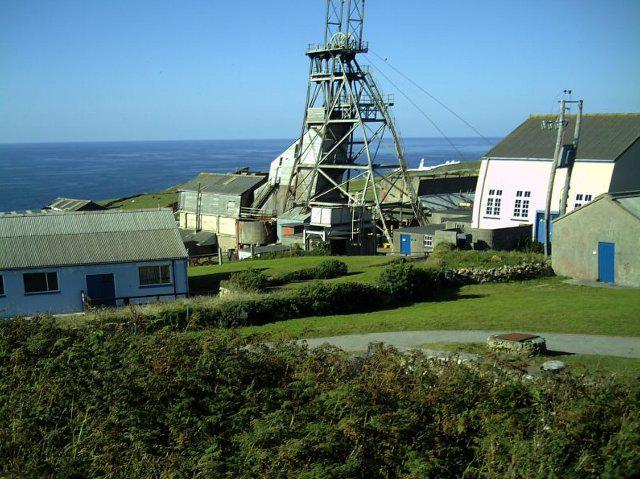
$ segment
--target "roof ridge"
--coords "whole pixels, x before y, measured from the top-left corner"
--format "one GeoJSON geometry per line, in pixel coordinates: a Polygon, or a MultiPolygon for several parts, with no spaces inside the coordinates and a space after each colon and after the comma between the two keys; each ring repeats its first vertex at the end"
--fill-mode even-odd
{"type": "Polygon", "coordinates": [[[155,212],[168,211],[173,212],[172,208],[147,208],[143,209],[134,209],[130,210],[118,209],[112,209],[88,211],[67,211],[45,210],[35,210],[12,212],[0,212],[0,218],[33,217],[46,217],[70,215],[95,215],[118,214],[131,214],[155,212]]]}
{"type": "MultiPolygon", "coordinates": [[[[625,113],[584,113],[582,118],[587,117],[640,117],[640,112],[629,112],[625,113]]],[[[552,117],[556,117],[559,115],[556,113],[531,113],[529,117],[530,118],[552,117]]],[[[574,117],[577,115],[575,114],[568,114],[564,116],[574,117]]]]}

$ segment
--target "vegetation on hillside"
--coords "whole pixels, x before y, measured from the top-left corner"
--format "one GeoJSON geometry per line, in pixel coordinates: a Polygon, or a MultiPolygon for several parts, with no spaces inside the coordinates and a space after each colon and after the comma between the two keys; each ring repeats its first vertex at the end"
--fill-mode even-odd
{"type": "Polygon", "coordinates": [[[0,476],[6,477],[233,478],[278,477],[320,478],[529,477],[605,478],[634,477],[640,472],[640,395],[628,386],[567,375],[528,381],[492,366],[467,367],[424,360],[420,355],[404,356],[385,349],[356,360],[332,349],[310,350],[289,344],[262,346],[221,331],[200,337],[162,332],[147,335],[130,329],[112,332],[101,328],[63,329],[46,319],[16,319],[0,322],[0,476]]]}
{"type": "Polygon", "coordinates": [[[178,195],[177,191],[168,190],[156,193],[134,195],[134,196],[124,198],[98,201],[97,203],[110,209],[122,209],[127,210],[144,209],[165,208],[169,208],[178,202],[178,195]]]}

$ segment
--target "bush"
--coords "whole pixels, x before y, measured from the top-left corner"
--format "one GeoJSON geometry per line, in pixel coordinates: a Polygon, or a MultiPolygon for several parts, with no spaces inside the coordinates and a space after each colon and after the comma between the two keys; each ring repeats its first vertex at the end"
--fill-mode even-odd
{"type": "Polygon", "coordinates": [[[269,278],[260,271],[250,268],[249,269],[232,274],[229,280],[222,282],[221,286],[232,291],[260,293],[266,291],[269,284],[269,278]]]}
{"type": "Polygon", "coordinates": [[[314,267],[297,270],[271,279],[272,284],[276,285],[280,285],[295,281],[299,281],[331,279],[343,276],[348,273],[348,265],[342,261],[336,260],[326,260],[314,267]]]}
{"type": "Polygon", "coordinates": [[[434,294],[438,287],[437,273],[431,270],[426,270],[415,266],[414,264],[406,262],[399,262],[388,265],[380,274],[378,284],[380,289],[384,294],[388,295],[392,302],[399,303],[426,298],[434,294]]]}
{"type": "Polygon", "coordinates": [[[284,477],[326,478],[511,477],[638,477],[640,458],[638,453],[640,397],[634,389],[606,380],[587,380],[570,374],[526,381],[491,366],[468,367],[427,360],[419,354],[401,355],[391,349],[381,349],[357,360],[328,347],[312,351],[290,343],[266,345],[244,340],[233,333],[220,331],[201,336],[159,333],[147,336],[101,329],[61,329],[50,319],[0,321],[0,477],[119,478],[182,477],[284,477]]]}

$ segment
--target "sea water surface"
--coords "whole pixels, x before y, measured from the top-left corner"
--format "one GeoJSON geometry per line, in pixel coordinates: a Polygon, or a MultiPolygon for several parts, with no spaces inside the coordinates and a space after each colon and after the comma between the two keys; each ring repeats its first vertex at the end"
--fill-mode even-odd
{"type": "MultiPolygon", "coordinates": [[[[231,172],[242,167],[249,167],[253,170],[268,171],[270,162],[292,144],[292,140],[281,139],[277,140],[220,140],[60,143],[16,144],[0,144],[0,211],[18,211],[41,208],[57,197],[65,197],[97,200],[119,198],[146,192],[156,192],[186,181],[201,172],[231,172]]],[[[444,139],[432,138],[407,138],[402,142],[408,167],[417,167],[424,157],[426,165],[435,165],[450,160],[471,161],[479,159],[499,139],[451,138],[456,150],[444,139]]],[[[378,159],[386,163],[391,157],[391,147],[381,148],[378,159]]]]}

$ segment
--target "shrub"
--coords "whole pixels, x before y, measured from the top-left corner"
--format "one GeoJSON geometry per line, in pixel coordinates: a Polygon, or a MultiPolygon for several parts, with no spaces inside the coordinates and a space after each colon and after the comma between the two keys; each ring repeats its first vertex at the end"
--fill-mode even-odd
{"type": "Polygon", "coordinates": [[[459,250],[456,244],[447,242],[443,242],[438,244],[434,247],[433,254],[436,255],[443,253],[459,250]]]}
{"type": "Polygon", "coordinates": [[[222,282],[221,286],[233,291],[244,292],[251,292],[258,293],[266,291],[269,284],[269,278],[260,271],[250,268],[249,269],[232,274],[229,280],[222,282]]]}
{"type": "Polygon", "coordinates": [[[290,343],[266,345],[241,339],[237,334],[220,331],[201,336],[161,333],[146,336],[94,328],[69,330],[57,327],[52,319],[29,320],[15,319],[0,322],[0,476],[5,477],[123,477],[135,479],[153,477],[307,477],[340,478],[495,477],[638,477],[640,458],[638,453],[640,397],[632,388],[608,381],[564,375],[527,381],[487,365],[472,367],[427,360],[419,354],[403,355],[384,347],[356,360],[331,348],[312,350],[290,343]]]}
{"type": "Polygon", "coordinates": [[[273,277],[271,280],[272,284],[277,285],[285,284],[294,281],[303,281],[315,279],[317,280],[326,279],[331,279],[343,276],[348,273],[348,265],[342,261],[336,260],[326,260],[314,267],[301,269],[279,276],[273,277]]]}
{"type": "Polygon", "coordinates": [[[436,272],[417,267],[413,264],[407,262],[390,264],[380,274],[378,282],[379,287],[382,292],[390,297],[391,301],[395,303],[400,303],[425,298],[435,293],[438,284],[436,272]]]}

